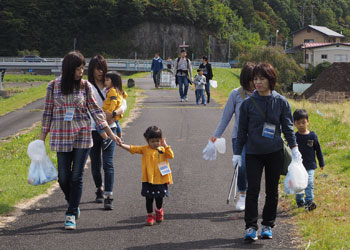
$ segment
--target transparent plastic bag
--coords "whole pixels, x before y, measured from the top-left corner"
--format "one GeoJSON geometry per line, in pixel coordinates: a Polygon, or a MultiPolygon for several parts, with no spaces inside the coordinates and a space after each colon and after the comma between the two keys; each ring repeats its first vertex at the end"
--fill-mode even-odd
{"type": "Polygon", "coordinates": [[[285,193],[290,194],[294,194],[299,193],[306,189],[306,188],[308,184],[308,174],[305,168],[302,163],[302,159],[295,159],[293,158],[288,168],[288,172],[285,178],[284,185],[284,187],[285,193]]]}
{"type": "Polygon", "coordinates": [[[218,88],[216,87],[218,86],[217,81],[213,80],[209,80],[209,84],[214,88],[218,88]]]}
{"type": "Polygon", "coordinates": [[[35,140],[28,145],[27,153],[31,160],[31,164],[28,173],[28,183],[32,185],[38,185],[46,183],[57,179],[57,173],[56,169],[51,161],[47,156],[44,141],[40,140],[35,140]]]}
{"type": "Polygon", "coordinates": [[[217,151],[217,150],[214,143],[210,140],[209,141],[205,148],[204,147],[202,154],[203,152],[203,159],[208,160],[214,160],[216,159],[217,151]]]}
{"type": "Polygon", "coordinates": [[[225,138],[218,138],[214,143],[215,146],[217,150],[220,154],[224,154],[226,151],[226,142],[225,138]]]}

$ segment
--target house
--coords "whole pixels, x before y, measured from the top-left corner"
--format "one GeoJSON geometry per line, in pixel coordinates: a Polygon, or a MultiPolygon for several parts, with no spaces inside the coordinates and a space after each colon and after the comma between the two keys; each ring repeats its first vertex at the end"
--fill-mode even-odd
{"type": "Polygon", "coordinates": [[[304,60],[303,62],[305,65],[310,64],[316,66],[321,63],[326,61],[331,63],[338,62],[350,62],[350,43],[304,43],[301,47],[303,50],[303,56],[304,60]]]}
{"type": "Polygon", "coordinates": [[[292,33],[293,37],[293,47],[296,47],[305,43],[340,43],[342,38],[345,36],[332,30],[326,27],[322,26],[309,25],[292,33]]]}

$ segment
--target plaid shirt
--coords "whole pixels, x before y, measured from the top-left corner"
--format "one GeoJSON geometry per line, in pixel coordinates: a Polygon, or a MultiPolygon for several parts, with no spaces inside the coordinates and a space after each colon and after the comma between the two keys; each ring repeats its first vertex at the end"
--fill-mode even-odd
{"type": "Polygon", "coordinates": [[[75,148],[90,148],[93,144],[91,132],[92,129],[91,122],[88,112],[90,113],[97,125],[97,129],[102,129],[108,125],[106,121],[105,115],[101,108],[97,104],[91,85],[87,80],[82,80],[80,90],[74,90],[72,94],[67,95],[63,95],[61,91],[61,80],[57,79],[48,84],[42,123],[42,132],[46,133],[50,132],[50,144],[51,150],[58,152],[71,152],[75,148]],[[75,110],[72,121],[64,121],[67,108],[74,108],[75,110]]]}

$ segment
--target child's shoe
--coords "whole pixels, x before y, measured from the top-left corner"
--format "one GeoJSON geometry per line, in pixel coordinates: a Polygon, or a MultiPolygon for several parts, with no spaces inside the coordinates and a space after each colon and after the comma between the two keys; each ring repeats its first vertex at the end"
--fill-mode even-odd
{"type": "Polygon", "coordinates": [[[272,231],[271,227],[267,226],[263,226],[261,233],[261,239],[272,239],[272,231]]]}
{"type": "Polygon", "coordinates": [[[305,205],[305,203],[303,202],[298,202],[297,205],[298,208],[306,206],[305,205]]]}
{"type": "Polygon", "coordinates": [[[244,194],[240,194],[239,199],[236,204],[236,211],[244,211],[245,209],[245,205],[246,195],[244,194]]]}
{"type": "Polygon", "coordinates": [[[149,226],[153,226],[154,222],[155,224],[155,219],[153,215],[154,214],[148,214],[146,221],[146,225],[149,226]]]}
{"type": "Polygon", "coordinates": [[[65,220],[64,226],[66,230],[75,230],[76,228],[75,216],[70,214],[67,214],[65,220]]]}
{"type": "Polygon", "coordinates": [[[156,217],[156,222],[159,223],[163,221],[164,219],[164,214],[163,209],[162,207],[159,211],[156,207],[155,211],[156,217]]]}
{"type": "Polygon", "coordinates": [[[307,202],[305,206],[305,210],[311,211],[315,209],[316,209],[316,204],[314,202],[310,201],[308,202],[307,202]]]}
{"type": "Polygon", "coordinates": [[[104,210],[113,210],[113,199],[109,197],[108,196],[105,200],[104,198],[104,210]]]}
{"type": "Polygon", "coordinates": [[[110,146],[113,141],[111,140],[113,139],[108,138],[104,140],[103,139],[102,145],[102,149],[105,150],[110,146]]]}
{"type": "Polygon", "coordinates": [[[253,228],[248,228],[246,231],[246,233],[244,237],[244,241],[247,242],[252,242],[257,240],[258,239],[257,234],[257,230],[256,230],[253,228]]]}

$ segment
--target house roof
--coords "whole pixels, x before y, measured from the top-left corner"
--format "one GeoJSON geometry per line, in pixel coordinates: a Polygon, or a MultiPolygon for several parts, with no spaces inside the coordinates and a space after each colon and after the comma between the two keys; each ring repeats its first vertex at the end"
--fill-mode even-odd
{"type": "Polygon", "coordinates": [[[310,28],[319,32],[329,37],[338,37],[342,38],[345,36],[328,28],[323,26],[307,25],[309,26],[307,26],[296,31],[291,34],[295,34],[305,29],[310,28]]]}
{"type": "Polygon", "coordinates": [[[350,46],[350,43],[305,43],[300,47],[303,49],[317,48],[320,47],[332,46],[336,45],[337,46],[342,45],[346,46],[350,46]]]}

